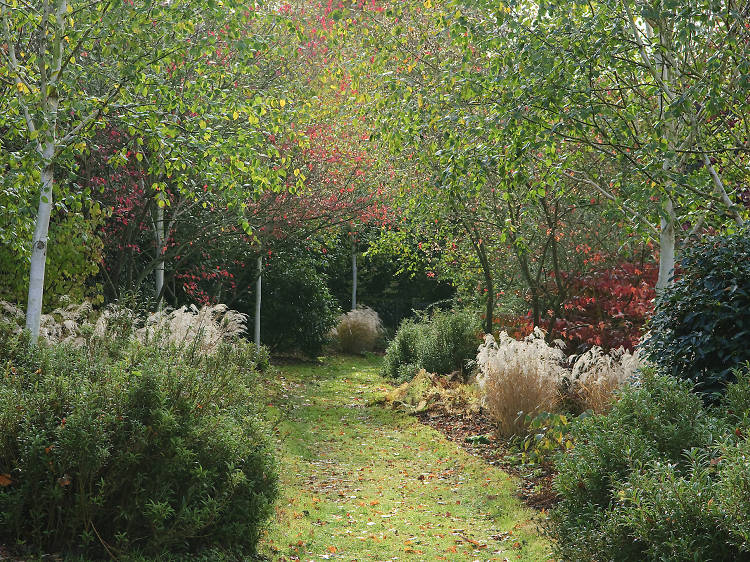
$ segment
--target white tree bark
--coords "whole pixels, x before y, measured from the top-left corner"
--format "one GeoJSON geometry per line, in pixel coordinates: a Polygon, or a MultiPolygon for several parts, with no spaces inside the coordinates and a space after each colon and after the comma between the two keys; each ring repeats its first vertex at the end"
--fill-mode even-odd
{"type": "Polygon", "coordinates": [[[159,299],[158,307],[161,308],[161,298],[163,290],[165,269],[164,257],[164,243],[165,239],[164,224],[164,210],[162,206],[157,206],[157,215],[155,223],[156,252],[156,256],[159,260],[155,272],[155,298],[159,299]]]}
{"type": "Polygon", "coordinates": [[[52,161],[54,154],[54,141],[50,141],[45,144],[43,153],[44,163],[41,173],[41,191],[32,244],[32,250],[30,266],[30,278],[27,302],[26,329],[30,332],[32,344],[36,344],[38,340],[42,310],[49,225],[53,201],[54,167],[52,161]]]}
{"type": "Polygon", "coordinates": [[[261,328],[261,321],[260,316],[261,312],[262,292],[262,281],[263,259],[262,254],[257,260],[258,276],[256,282],[255,316],[254,321],[254,340],[257,348],[259,348],[261,344],[260,334],[261,328]]]}
{"type": "Polygon", "coordinates": [[[676,244],[675,229],[676,216],[674,211],[672,199],[668,199],[665,207],[666,217],[661,218],[661,228],[659,238],[660,247],[658,276],[656,286],[657,289],[662,289],[670,285],[674,274],[675,264],[675,248],[676,244]]]}
{"type": "Polygon", "coordinates": [[[353,239],[352,244],[352,283],[353,281],[352,290],[352,300],[351,309],[355,310],[357,306],[357,280],[358,275],[357,264],[357,248],[356,243],[353,239]]]}

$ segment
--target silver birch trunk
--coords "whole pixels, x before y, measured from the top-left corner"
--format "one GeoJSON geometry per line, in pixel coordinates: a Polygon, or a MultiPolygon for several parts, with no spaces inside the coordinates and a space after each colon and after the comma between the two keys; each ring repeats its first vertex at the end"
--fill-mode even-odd
{"type": "Polygon", "coordinates": [[[352,300],[351,309],[356,311],[357,303],[357,279],[358,275],[357,264],[357,247],[355,242],[353,240],[352,245],[352,300]]]}
{"type": "Polygon", "coordinates": [[[260,338],[261,330],[261,321],[260,316],[261,312],[262,292],[262,279],[263,259],[262,255],[259,256],[257,261],[258,275],[256,282],[255,316],[254,321],[254,339],[256,347],[260,348],[261,342],[260,338]]]}
{"type": "Polygon", "coordinates": [[[656,284],[656,289],[663,289],[671,284],[675,266],[675,248],[676,244],[675,227],[676,217],[673,206],[672,200],[668,199],[665,207],[666,217],[661,218],[661,226],[659,238],[660,249],[659,254],[659,265],[658,276],[656,284]]]}
{"type": "Polygon", "coordinates": [[[165,237],[164,228],[164,210],[162,206],[157,206],[157,217],[155,222],[156,254],[159,261],[156,267],[155,276],[155,298],[160,300],[157,304],[160,309],[162,300],[161,297],[163,291],[165,268],[164,257],[164,241],[165,237]]]}
{"type": "Polygon", "coordinates": [[[41,174],[41,191],[32,244],[29,287],[27,300],[26,329],[30,332],[32,344],[36,344],[38,340],[42,310],[49,225],[53,201],[54,167],[52,160],[54,153],[54,140],[46,142],[43,154],[44,162],[41,174]]]}

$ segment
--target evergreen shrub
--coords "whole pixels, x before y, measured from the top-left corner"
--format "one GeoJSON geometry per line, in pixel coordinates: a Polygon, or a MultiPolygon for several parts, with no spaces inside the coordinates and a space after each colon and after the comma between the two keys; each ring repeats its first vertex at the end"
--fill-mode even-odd
{"type": "Polygon", "coordinates": [[[694,393],[691,382],[648,372],[644,373],[639,384],[624,387],[608,414],[583,417],[573,421],[569,433],[576,445],[569,451],[558,455],[556,485],[561,501],[551,513],[548,526],[558,558],[565,560],[744,560],[750,558],[750,473],[747,421],[750,410],[750,364],[735,372],[724,399],[718,406],[708,406],[694,393]]]}
{"type": "Polygon", "coordinates": [[[94,336],[82,347],[60,344],[30,348],[25,335],[14,335],[10,326],[0,328],[0,353],[3,382],[0,386],[0,544],[29,553],[60,553],[97,557],[195,552],[216,547],[238,553],[252,554],[277,494],[277,476],[271,449],[261,422],[251,405],[257,353],[252,343],[221,344],[209,355],[201,355],[157,337],[143,343],[135,339],[121,340],[121,347],[115,355],[94,336]]]}
{"type": "Polygon", "coordinates": [[[404,320],[386,350],[383,368],[383,375],[401,382],[421,368],[429,372],[444,375],[457,371],[467,375],[470,365],[476,357],[477,348],[481,342],[479,338],[480,330],[478,319],[471,311],[436,311],[430,316],[422,316],[415,319],[404,320]]]}
{"type": "Polygon", "coordinates": [[[666,288],[657,294],[654,313],[649,325],[650,333],[642,346],[646,356],[660,372],[691,381],[697,391],[708,397],[723,391],[727,383],[731,382],[733,369],[750,359],[750,247],[750,229],[744,228],[735,233],[708,237],[686,251],[680,261],[680,274],[671,287],[666,288]]]}

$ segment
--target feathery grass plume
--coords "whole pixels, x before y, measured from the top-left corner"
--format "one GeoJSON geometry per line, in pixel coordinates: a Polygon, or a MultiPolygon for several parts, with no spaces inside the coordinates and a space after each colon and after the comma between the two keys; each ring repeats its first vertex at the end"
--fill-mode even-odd
{"type": "Polygon", "coordinates": [[[178,309],[166,309],[150,314],[147,319],[146,326],[136,331],[137,336],[141,341],[151,340],[157,337],[166,337],[169,342],[179,346],[189,346],[203,353],[211,353],[222,342],[242,336],[246,331],[247,315],[230,309],[224,303],[211,306],[205,306],[199,309],[195,305],[185,306],[178,309]]]}
{"type": "Polygon", "coordinates": [[[343,352],[357,354],[367,351],[372,351],[383,341],[384,331],[380,317],[376,311],[369,307],[362,306],[341,315],[337,325],[332,332],[333,337],[343,352]]]}
{"type": "Polygon", "coordinates": [[[532,417],[543,411],[552,411],[560,401],[560,384],[567,372],[563,365],[565,356],[561,349],[562,342],[558,342],[556,347],[548,346],[544,339],[544,334],[538,327],[531,334],[520,341],[512,338],[505,332],[501,333],[497,342],[491,334],[485,335],[485,342],[479,348],[476,362],[479,368],[477,380],[483,395],[483,402],[491,418],[498,423],[499,434],[506,436],[520,434],[524,431],[526,415],[532,417]]]}
{"type": "Polygon", "coordinates": [[[570,392],[574,399],[580,401],[584,409],[590,409],[597,413],[603,413],[608,410],[614,399],[614,392],[625,383],[635,377],[639,369],[643,367],[643,363],[637,351],[631,354],[622,347],[607,353],[599,346],[595,346],[579,356],[571,358],[572,367],[570,392]]]}

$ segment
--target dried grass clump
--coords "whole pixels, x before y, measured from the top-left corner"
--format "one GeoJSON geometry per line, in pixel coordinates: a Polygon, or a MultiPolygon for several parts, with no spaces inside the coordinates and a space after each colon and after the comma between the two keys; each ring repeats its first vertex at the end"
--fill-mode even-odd
{"type": "Polygon", "coordinates": [[[66,306],[55,309],[51,313],[42,315],[40,321],[40,337],[51,343],[71,343],[74,345],[82,345],[84,341],[81,335],[81,328],[85,325],[90,323],[94,314],[93,307],[87,300],[80,304],[69,304],[66,306]]]}
{"type": "Polygon", "coordinates": [[[4,300],[0,300],[0,320],[9,323],[17,328],[18,333],[23,329],[25,315],[22,309],[15,305],[4,300]]]}
{"type": "MultiPolygon", "coordinates": [[[[43,314],[40,319],[40,337],[51,343],[71,343],[75,345],[80,345],[84,342],[81,333],[81,328],[85,325],[90,323],[94,315],[93,307],[88,301],[80,304],[69,304],[60,307],[47,314],[43,314]]],[[[14,304],[4,301],[0,301],[0,318],[14,326],[15,333],[20,333],[25,328],[25,313],[21,308],[14,304]]]]}
{"type": "Polygon", "coordinates": [[[632,354],[621,347],[608,353],[601,348],[596,346],[579,356],[572,358],[572,367],[570,391],[571,395],[581,403],[584,409],[590,409],[597,413],[605,413],[614,401],[614,394],[617,389],[636,376],[643,363],[637,351],[632,354]]]}
{"type": "Polygon", "coordinates": [[[342,315],[333,331],[333,336],[342,351],[346,353],[360,354],[366,351],[373,351],[383,339],[384,330],[380,317],[376,311],[368,307],[360,307],[342,315]]]}
{"type": "Polygon", "coordinates": [[[451,414],[472,415],[480,412],[480,401],[476,385],[465,385],[460,376],[442,376],[430,373],[421,368],[416,374],[412,380],[393,389],[383,397],[383,402],[388,404],[393,408],[412,414],[416,414],[426,411],[436,411],[451,414]]]}
{"type": "Polygon", "coordinates": [[[477,379],[483,396],[483,402],[491,418],[498,423],[499,434],[509,436],[523,433],[526,416],[532,417],[541,412],[554,410],[561,398],[559,389],[566,372],[564,366],[565,356],[561,349],[561,341],[556,348],[548,346],[545,341],[543,332],[536,327],[534,332],[522,340],[515,340],[505,332],[501,333],[497,342],[492,335],[486,335],[484,344],[480,346],[477,361],[479,372],[477,379]]]}
{"type": "Polygon", "coordinates": [[[195,305],[185,306],[178,309],[165,309],[149,315],[147,319],[146,326],[136,331],[137,337],[143,341],[161,337],[178,346],[191,346],[203,352],[209,353],[215,350],[222,341],[227,341],[242,336],[246,331],[247,315],[230,309],[225,304],[219,304],[212,306],[205,306],[199,309],[195,305]]]}
{"type": "Polygon", "coordinates": [[[566,358],[562,350],[564,346],[562,341],[556,340],[553,347],[547,344],[543,332],[536,327],[533,333],[520,341],[512,338],[505,332],[501,333],[497,342],[492,335],[486,335],[484,344],[478,349],[477,364],[480,370],[477,380],[483,393],[483,402],[491,418],[498,423],[500,433],[505,436],[520,434],[525,428],[526,415],[533,417],[542,411],[554,411],[563,397],[561,390],[565,388],[565,398],[571,400],[582,410],[592,410],[598,413],[606,412],[614,400],[616,390],[635,377],[643,364],[637,352],[631,354],[622,348],[606,353],[601,347],[594,347],[581,355],[566,358]]]}

